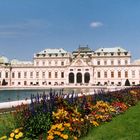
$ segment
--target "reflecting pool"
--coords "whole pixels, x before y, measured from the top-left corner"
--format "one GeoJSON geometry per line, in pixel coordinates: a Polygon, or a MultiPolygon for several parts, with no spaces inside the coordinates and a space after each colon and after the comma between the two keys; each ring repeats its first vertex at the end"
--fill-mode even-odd
{"type": "MultiPolygon", "coordinates": [[[[50,89],[46,89],[44,90],[0,90],[0,103],[5,102],[13,101],[24,100],[30,99],[31,95],[32,94],[36,95],[37,93],[40,94],[44,94],[42,93],[48,94],[50,91],[50,89]]],[[[56,94],[57,93],[61,92],[61,90],[63,90],[63,93],[70,93],[74,91],[76,93],[80,93],[81,91],[84,92],[91,92],[94,90],[92,89],[87,89],[89,88],[84,89],[82,88],[74,89],[70,88],[66,88],[66,89],[55,89],[56,94]]],[[[54,92],[54,89],[51,90],[54,92]]]]}

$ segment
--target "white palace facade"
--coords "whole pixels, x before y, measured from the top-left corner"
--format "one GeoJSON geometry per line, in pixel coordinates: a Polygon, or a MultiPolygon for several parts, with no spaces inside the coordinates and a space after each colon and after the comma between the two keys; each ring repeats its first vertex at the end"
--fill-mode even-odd
{"type": "Polygon", "coordinates": [[[140,60],[131,61],[131,53],[126,50],[120,47],[108,48],[100,48],[94,51],[87,46],[79,46],[79,48],[71,53],[61,48],[55,49],[49,48],[35,54],[32,61],[21,61],[14,59],[10,61],[6,57],[2,56],[0,58],[0,86],[23,87],[31,87],[38,86],[42,87],[59,86],[125,86],[126,80],[129,81],[130,85],[136,85],[140,84],[140,60]]]}

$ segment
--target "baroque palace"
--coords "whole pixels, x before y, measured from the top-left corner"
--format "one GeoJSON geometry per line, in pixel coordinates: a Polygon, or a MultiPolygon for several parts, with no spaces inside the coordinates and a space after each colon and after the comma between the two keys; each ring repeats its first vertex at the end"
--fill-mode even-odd
{"type": "Polygon", "coordinates": [[[16,87],[20,86],[24,87],[29,86],[69,86],[83,86],[81,85],[90,86],[124,86],[127,80],[131,85],[135,85],[140,84],[140,60],[136,60],[131,63],[131,53],[126,50],[120,47],[108,48],[100,48],[94,51],[87,46],[79,46],[79,48],[71,53],[66,51],[62,48],[54,49],[49,48],[35,54],[32,61],[20,61],[16,59],[9,61],[7,57],[1,56],[0,59],[0,86],[11,86],[16,87]]]}

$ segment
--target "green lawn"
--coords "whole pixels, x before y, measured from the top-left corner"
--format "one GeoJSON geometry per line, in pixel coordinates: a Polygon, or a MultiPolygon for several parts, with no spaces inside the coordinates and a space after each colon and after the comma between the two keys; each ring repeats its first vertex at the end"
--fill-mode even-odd
{"type": "Polygon", "coordinates": [[[6,114],[1,114],[0,117],[0,137],[8,133],[8,132],[12,132],[10,131],[15,128],[14,124],[14,120],[13,116],[9,113],[4,113],[6,114]]]}
{"type": "Polygon", "coordinates": [[[87,136],[83,138],[79,139],[82,140],[140,140],[140,102],[139,104],[133,107],[132,107],[123,114],[116,117],[112,120],[112,122],[107,123],[103,124],[100,126],[96,128],[91,129],[87,136]]]}

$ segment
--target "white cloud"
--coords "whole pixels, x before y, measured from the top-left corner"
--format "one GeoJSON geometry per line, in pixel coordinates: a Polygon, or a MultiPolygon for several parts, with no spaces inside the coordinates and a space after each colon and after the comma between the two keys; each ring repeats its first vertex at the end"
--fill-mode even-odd
{"type": "Polygon", "coordinates": [[[18,37],[22,35],[29,35],[33,33],[35,34],[35,33],[39,28],[39,30],[42,29],[46,29],[44,28],[48,27],[48,25],[45,20],[35,19],[30,19],[28,20],[24,20],[21,22],[17,22],[4,24],[0,24],[0,38],[2,37],[6,38],[4,37],[18,37]]]}
{"type": "Polygon", "coordinates": [[[103,23],[101,22],[95,21],[96,22],[92,22],[90,25],[90,27],[95,28],[97,28],[103,26],[103,23]]]}
{"type": "Polygon", "coordinates": [[[25,20],[21,22],[14,23],[8,24],[0,24],[0,29],[14,30],[17,29],[17,30],[22,29],[36,28],[40,28],[47,27],[47,25],[45,21],[36,19],[31,19],[29,20],[25,20]]]}

